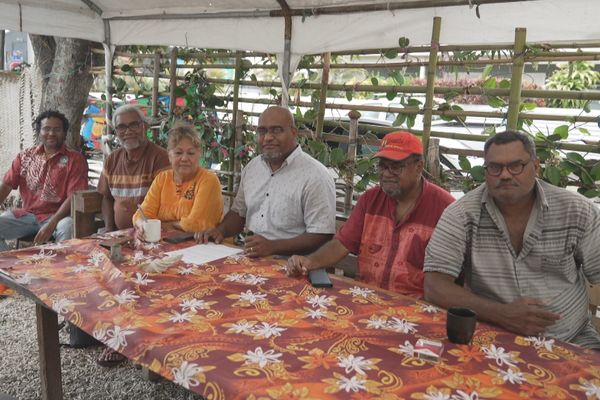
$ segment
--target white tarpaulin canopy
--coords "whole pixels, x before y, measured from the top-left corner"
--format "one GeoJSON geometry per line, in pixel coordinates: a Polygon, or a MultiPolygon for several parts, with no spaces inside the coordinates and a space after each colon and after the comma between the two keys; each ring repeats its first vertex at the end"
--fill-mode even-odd
{"type": "Polygon", "coordinates": [[[137,44],[142,45],[169,45],[261,51],[275,53],[284,53],[284,21],[281,4],[287,4],[292,11],[291,53],[297,55],[318,53],[328,51],[391,47],[398,46],[398,38],[403,37],[410,39],[411,45],[428,44],[431,39],[432,18],[436,15],[442,17],[441,42],[454,44],[505,43],[514,41],[514,27],[526,27],[528,41],[578,41],[600,39],[600,0],[441,0],[393,1],[365,0],[361,1],[325,0],[101,0],[0,0],[0,28],[46,35],[80,38],[117,45],[137,44]],[[366,7],[374,11],[358,11],[366,7]]]}

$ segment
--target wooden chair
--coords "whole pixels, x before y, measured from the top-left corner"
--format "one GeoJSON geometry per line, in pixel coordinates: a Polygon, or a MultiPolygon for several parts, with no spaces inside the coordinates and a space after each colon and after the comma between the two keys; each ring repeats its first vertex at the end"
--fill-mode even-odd
{"type": "Polygon", "coordinates": [[[80,238],[88,236],[97,232],[99,225],[97,221],[96,216],[101,213],[102,195],[94,190],[86,190],[73,193],[71,203],[71,214],[73,221],[73,238],[80,238]]]}

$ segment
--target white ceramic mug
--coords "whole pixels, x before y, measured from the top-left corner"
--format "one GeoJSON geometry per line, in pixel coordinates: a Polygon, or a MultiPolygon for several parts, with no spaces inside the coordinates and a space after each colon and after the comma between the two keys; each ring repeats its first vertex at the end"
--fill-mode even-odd
{"type": "Polygon", "coordinates": [[[149,219],[143,223],[144,235],[146,242],[156,242],[160,241],[161,235],[161,221],[158,219],[149,219]]]}

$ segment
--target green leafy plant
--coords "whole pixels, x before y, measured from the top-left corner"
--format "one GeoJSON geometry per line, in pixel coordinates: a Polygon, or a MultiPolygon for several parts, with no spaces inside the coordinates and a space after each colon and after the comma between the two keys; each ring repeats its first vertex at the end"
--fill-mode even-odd
{"type": "MultiPolygon", "coordinates": [[[[594,70],[594,66],[588,62],[582,61],[575,61],[559,66],[546,81],[546,88],[549,89],[565,91],[581,91],[593,89],[600,80],[600,72],[594,70]]],[[[581,108],[587,105],[587,101],[578,99],[546,99],[548,107],[565,108],[581,108]]]]}

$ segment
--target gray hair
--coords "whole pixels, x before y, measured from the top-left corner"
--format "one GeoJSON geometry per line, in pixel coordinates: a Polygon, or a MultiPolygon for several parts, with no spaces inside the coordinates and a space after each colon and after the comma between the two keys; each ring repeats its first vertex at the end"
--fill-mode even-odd
{"type": "Polygon", "coordinates": [[[116,109],[113,114],[112,119],[112,128],[116,128],[117,117],[122,114],[131,113],[136,113],[139,117],[142,122],[147,123],[146,119],[144,114],[138,106],[134,104],[125,104],[116,109]]]}
{"type": "Polygon", "coordinates": [[[529,135],[525,133],[513,130],[507,130],[490,137],[485,143],[484,148],[484,157],[487,156],[488,151],[492,144],[501,145],[510,143],[515,141],[519,141],[523,144],[524,148],[531,157],[532,161],[533,160],[537,159],[536,150],[535,144],[529,135]]]}
{"type": "Polygon", "coordinates": [[[171,150],[176,147],[179,142],[183,139],[187,139],[191,141],[192,145],[198,149],[201,149],[202,143],[200,138],[198,132],[194,126],[190,124],[182,122],[177,122],[168,132],[167,150],[171,150]]]}

